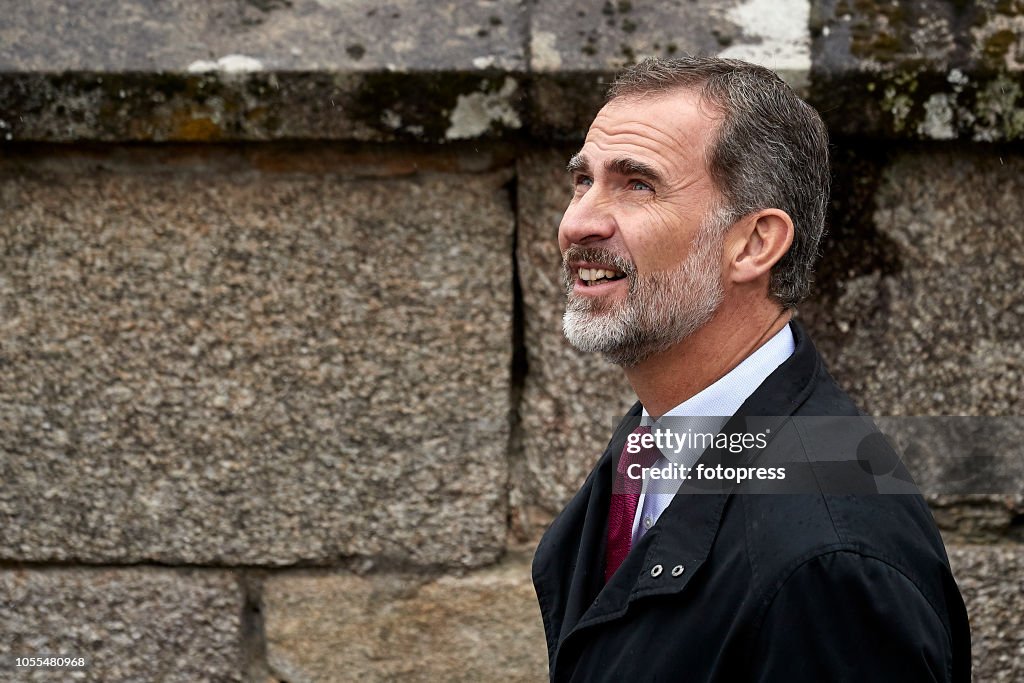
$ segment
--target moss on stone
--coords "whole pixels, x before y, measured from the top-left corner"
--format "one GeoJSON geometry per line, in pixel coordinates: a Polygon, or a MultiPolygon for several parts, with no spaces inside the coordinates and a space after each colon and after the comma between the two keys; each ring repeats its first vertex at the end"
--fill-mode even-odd
{"type": "Polygon", "coordinates": [[[920,64],[907,66],[907,70],[835,75],[819,72],[813,81],[809,101],[819,110],[833,134],[867,136],[883,139],[973,139],[977,141],[1024,141],[1024,74],[1008,74],[1004,72],[969,72],[937,70],[920,64]]]}
{"type": "Polygon", "coordinates": [[[994,13],[1002,14],[1008,16],[1013,16],[1019,14],[1024,13],[1024,0],[997,0],[994,9],[994,13]]]}
{"type": "Polygon", "coordinates": [[[379,133],[386,139],[414,139],[443,140],[451,123],[449,116],[457,105],[459,97],[476,93],[497,94],[505,83],[505,75],[497,72],[457,73],[437,74],[377,72],[361,75],[358,84],[345,98],[344,110],[350,119],[379,133]],[[393,112],[403,123],[398,129],[380,120],[384,111],[393,112]],[[419,93],[417,97],[409,98],[411,92],[419,93]]]}
{"type": "Polygon", "coordinates": [[[836,12],[841,15],[848,14],[852,17],[850,24],[850,51],[853,56],[885,64],[894,62],[906,52],[908,47],[913,47],[913,31],[916,27],[917,17],[911,16],[905,3],[897,3],[875,0],[841,0],[836,7],[836,12]]]}
{"type": "Polygon", "coordinates": [[[893,61],[902,49],[902,43],[899,38],[891,33],[883,31],[877,34],[870,44],[870,48],[874,56],[881,61],[893,61]]]}
{"type": "Polygon", "coordinates": [[[1007,140],[1005,141],[1024,140],[1024,90],[1019,80],[1014,80],[1005,74],[1000,74],[988,82],[976,92],[974,111],[976,118],[974,139],[988,141],[1007,140]]]}
{"type": "Polygon", "coordinates": [[[988,62],[995,66],[1001,66],[1007,54],[1017,41],[1017,36],[1013,31],[1006,29],[997,32],[988,37],[984,42],[981,50],[984,57],[988,62]]]}
{"type": "Polygon", "coordinates": [[[223,132],[220,126],[207,117],[193,118],[186,112],[179,112],[174,116],[172,129],[170,134],[173,139],[194,142],[206,142],[220,140],[223,136],[223,132]]]}

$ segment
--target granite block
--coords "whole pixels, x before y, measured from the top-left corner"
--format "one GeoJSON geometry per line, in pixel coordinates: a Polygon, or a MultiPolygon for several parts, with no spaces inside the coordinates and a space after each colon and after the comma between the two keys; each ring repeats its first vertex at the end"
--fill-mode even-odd
{"type": "Polygon", "coordinates": [[[279,574],[265,582],[263,598],[269,669],[274,677],[295,683],[339,681],[481,681],[485,680],[536,681],[546,678],[547,658],[542,623],[530,577],[529,558],[512,555],[497,566],[459,576],[428,576],[416,574],[382,574],[367,576],[331,573],[279,574]]]}
{"type": "MultiPolygon", "coordinates": [[[[1017,285],[1024,273],[1024,211],[1018,199],[1024,191],[1024,158],[1017,154],[988,151],[908,150],[896,153],[875,167],[878,176],[861,175],[859,182],[868,184],[863,201],[851,204],[843,193],[836,195],[844,214],[834,214],[832,236],[824,242],[816,296],[801,309],[832,372],[866,411],[876,415],[974,415],[1007,416],[1019,414],[1024,396],[1021,391],[1024,311],[1017,285]]],[[[857,172],[857,167],[838,168],[837,174],[857,172]]]]}
{"type": "Polygon", "coordinates": [[[973,680],[988,683],[1007,683],[1020,680],[1024,675],[1024,579],[1024,548],[1016,544],[997,546],[972,545],[949,547],[949,559],[967,608],[972,631],[973,680]]]}
{"type": "Polygon", "coordinates": [[[189,683],[197,681],[242,681],[243,660],[241,634],[244,595],[234,574],[220,571],[143,568],[94,569],[74,568],[0,569],[0,656],[8,663],[10,658],[48,656],[85,659],[84,667],[73,669],[28,668],[2,671],[4,681],[95,681],[99,682],[160,681],[189,683]]]}
{"type": "Polygon", "coordinates": [[[473,566],[493,561],[504,547],[512,323],[512,213],[505,169],[474,174],[428,171],[398,176],[362,175],[364,159],[340,160],[332,172],[301,171],[301,152],[253,164],[243,155],[234,163],[143,150],[125,156],[32,156],[11,160],[0,169],[0,434],[0,474],[0,557],[11,560],[256,565],[323,564],[385,556],[414,564],[473,566]]]}

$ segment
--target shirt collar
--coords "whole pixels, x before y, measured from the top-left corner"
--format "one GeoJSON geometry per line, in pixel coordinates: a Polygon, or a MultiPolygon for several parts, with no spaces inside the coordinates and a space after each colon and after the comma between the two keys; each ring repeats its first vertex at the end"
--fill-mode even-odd
{"type": "MultiPolygon", "coordinates": [[[[744,402],[773,371],[790,357],[795,349],[795,342],[790,326],[787,325],[720,379],[668,411],[665,416],[732,416],[744,402]]],[[[645,421],[652,421],[645,407],[642,414],[645,421]]]]}
{"type": "MultiPolygon", "coordinates": [[[[788,324],[720,379],[668,411],[663,417],[680,418],[708,418],[686,421],[694,431],[717,433],[773,371],[788,359],[795,351],[795,341],[791,328],[788,324]]],[[[642,414],[642,424],[657,426],[659,420],[654,420],[644,407],[642,414]]],[[[680,458],[665,453],[671,462],[680,458]]],[[[671,427],[677,429],[680,424],[670,422],[671,427]]]]}

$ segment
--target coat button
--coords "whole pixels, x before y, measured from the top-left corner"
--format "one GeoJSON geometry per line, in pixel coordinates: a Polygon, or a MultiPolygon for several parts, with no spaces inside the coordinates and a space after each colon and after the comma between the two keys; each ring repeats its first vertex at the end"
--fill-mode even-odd
{"type": "Polygon", "coordinates": [[[678,577],[684,573],[685,569],[682,565],[677,565],[673,568],[671,573],[673,577],[678,577]]]}
{"type": "Polygon", "coordinates": [[[656,578],[662,574],[663,568],[661,564],[657,564],[652,568],[650,573],[652,577],[656,578]]]}

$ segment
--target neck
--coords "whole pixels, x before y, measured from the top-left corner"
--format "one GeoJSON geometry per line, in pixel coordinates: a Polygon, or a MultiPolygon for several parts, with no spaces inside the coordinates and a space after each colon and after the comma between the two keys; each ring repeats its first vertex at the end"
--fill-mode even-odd
{"type": "Polygon", "coordinates": [[[642,404],[652,416],[659,417],[723,377],[782,329],[791,319],[793,311],[772,306],[759,306],[756,310],[728,308],[724,304],[711,320],[696,332],[665,351],[650,357],[635,366],[626,369],[625,373],[642,404]]]}

